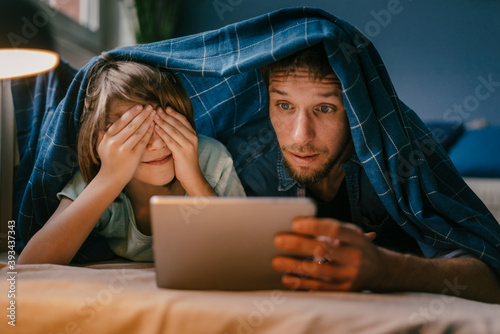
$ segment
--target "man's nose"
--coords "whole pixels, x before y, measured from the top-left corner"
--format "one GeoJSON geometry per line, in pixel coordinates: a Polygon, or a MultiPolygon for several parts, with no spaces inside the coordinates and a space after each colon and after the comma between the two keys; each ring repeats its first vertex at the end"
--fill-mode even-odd
{"type": "Polygon", "coordinates": [[[296,115],[293,121],[293,125],[291,131],[291,136],[296,144],[304,144],[308,143],[314,139],[315,135],[314,121],[311,117],[307,112],[300,110],[296,115]]]}
{"type": "Polygon", "coordinates": [[[166,145],[162,138],[155,132],[154,132],[149,141],[147,147],[148,150],[153,151],[151,150],[156,150],[164,148],[166,145]]]}

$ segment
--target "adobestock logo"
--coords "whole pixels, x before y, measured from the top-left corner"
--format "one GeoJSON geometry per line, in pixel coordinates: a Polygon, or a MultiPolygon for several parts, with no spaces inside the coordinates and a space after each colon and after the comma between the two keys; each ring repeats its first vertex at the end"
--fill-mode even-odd
{"type": "Polygon", "coordinates": [[[213,0],[212,4],[221,22],[224,20],[224,13],[229,12],[227,11],[231,12],[244,1],[242,0],[213,0]]]}
{"type": "Polygon", "coordinates": [[[496,92],[496,88],[500,87],[500,82],[493,80],[492,74],[489,74],[486,78],[481,75],[477,77],[479,83],[474,90],[474,93],[465,97],[461,103],[456,103],[450,108],[445,111],[443,115],[443,120],[450,122],[454,122],[456,126],[458,126],[471,116],[471,113],[479,109],[481,102],[487,100],[490,96],[496,92]]]}
{"type": "MultiPolygon", "coordinates": [[[[276,305],[281,305],[286,301],[286,297],[282,291],[278,290],[272,290],[268,298],[260,300],[254,300],[253,305],[256,309],[250,312],[246,318],[241,316],[237,316],[237,325],[236,334],[253,334],[254,332],[258,332],[258,328],[264,324],[266,319],[271,317],[275,313],[276,309],[276,305]]],[[[229,334],[229,332],[224,333],[229,334]]]]}
{"type": "MultiPolygon", "coordinates": [[[[340,43],[340,49],[350,64],[352,55],[360,53],[361,49],[365,47],[372,42],[366,38],[365,35],[372,38],[377,36],[381,33],[383,29],[389,26],[394,16],[402,13],[404,8],[399,0],[389,0],[385,9],[375,10],[371,10],[370,14],[373,20],[368,21],[364,26],[364,30],[360,29],[353,39],[354,45],[344,42],[340,43]]],[[[407,0],[411,2],[413,0],[407,0]]]]}
{"type": "Polygon", "coordinates": [[[11,31],[6,35],[12,47],[18,48],[36,38],[40,30],[47,26],[49,23],[50,19],[54,17],[57,13],[57,11],[52,9],[48,6],[44,6],[39,10],[30,18],[23,16],[21,19],[22,25],[21,30],[16,33],[11,31]]]}
{"type": "MultiPolygon", "coordinates": [[[[193,197],[193,202],[190,204],[178,204],[178,208],[181,215],[184,223],[188,225],[193,221],[191,220],[192,216],[197,216],[202,213],[202,211],[208,206],[209,199],[205,197],[193,197]]],[[[206,187],[211,189],[211,185],[206,185],[206,187]]]]}
{"type": "Polygon", "coordinates": [[[467,289],[467,286],[459,284],[457,278],[455,277],[453,283],[446,279],[443,283],[444,283],[445,287],[442,291],[441,295],[437,297],[430,301],[428,305],[424,307],[420,307],[418,311],[410,315],[409,319],[409,323],[413,325],[419,324],[427,322],[434,321],[446,310],[446,305],[454,302],[461,295],[463,291],[467,289]]]}
{"type": "Polygon", "coordinates": [[[404,9],[399,0],[389,0],[387,4],[386,8],[378,11],[372,10],[369,12],[374,19],[365,24],[364,31],[365,35],[370,37],[374,37],[378,36],[381,32],[382,28],[386,28],[391,23],[393,15],[397,15],[401,13],[404,9]]]}

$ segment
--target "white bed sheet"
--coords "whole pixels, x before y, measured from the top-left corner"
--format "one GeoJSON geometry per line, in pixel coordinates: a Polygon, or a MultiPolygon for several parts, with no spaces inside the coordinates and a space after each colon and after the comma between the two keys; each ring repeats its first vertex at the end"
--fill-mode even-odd
{"type": "Polygon", "coordinates": [[[500,306],[466,300],[458,297],[418,293],[401,293],[389,294],[281,291],[230,292],[216,291],[189,291],[158,289],[156,284],[153,264],[128,263],[124,264],[110,264],[87,267],[76,267],[52,265],[21,265],[17,267],[16,282],[16,327],[8,326],[7,308],[10,301],[7,294],[9,287],[6,279],[9,274],[5,263],[0,263],[0,307],[2,311],[0,333],[173,333],[177,334],[188,333],[248,334],[257,333],[412,333],[416,334],[447,333],[466,333],[485,334],[500,333],[500,306]]]}

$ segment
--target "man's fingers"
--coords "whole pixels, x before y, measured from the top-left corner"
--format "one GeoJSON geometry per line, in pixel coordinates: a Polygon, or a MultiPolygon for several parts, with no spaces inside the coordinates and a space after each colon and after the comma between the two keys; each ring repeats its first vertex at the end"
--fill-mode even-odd
{"type": "Polygon", "coordinates": [[[320,281],[338,284],[348,281],[352,281],[355,277],[357,273],[356,267],[350,266],[343,266],[329,263],[319,264],[312,261],[308,261],[282,256],[276,256],[272,262],[273,268],[278,271],[284,273],[320,281]]]}
{"type": "Polygon", "coordinates": [[[321,235],[330,236],[336,234],[341,225],[341,222],[337,220],[328,218],[302,217],[298,217],[293,220],[292,225],[292,230],[297,233],[314,236],[321,235]]]}
{"type": "Polygon", "coordinates": [[[322,236],[329,237],[332,241],[337,240],[344,244],[360,245],[367,240],[366,239],[362,231],[358,226],[348,223],[341,222],[333,219],[323,219],[311,217],[299,217],[294,220],[292,224],[292,231],[299,234],[313,236],[317,237],[322,236]]]}
{"type": "Polygon", "coordinates": [[[364,234],[365,236],[366,237],[371,241],[375,240],[377,235],[376,232],[369,232],[364,234]]]}
{"type": "Polygon", "coordinates": [[[324,258],[331,262],[342,265],[347,264],[356,265],[360,263],[361,259],[361,252],[359,248],[345,244],[331,244],[315,239],[308,238],[290,234],[280,234],[275,237],[274,242],[276,247],[282,250],[291,252],[298,255],[313,258],[317,263],[319,259],[324,258]]]}
{"type": "Polygon", "coordinates": [[[327,247],[324,242],[316,239],[294,234],[286,233],[281,233],[275,236],[274,241],[275,246],[279,249],[292,252],[295,254],[305,256],[311,256],[316,258],[320,258],[324,257],[327,251],[327,247]]]}
{"type": "Polygon", "coordinates": [[[310,278],[304,278],[291,275],[284,275],[282,278],[282,283],[286,286],[294,290],[301,290],[324,291],[351,291],[353,290],[351,281],[335,282],[331,282],[310,278]]]}

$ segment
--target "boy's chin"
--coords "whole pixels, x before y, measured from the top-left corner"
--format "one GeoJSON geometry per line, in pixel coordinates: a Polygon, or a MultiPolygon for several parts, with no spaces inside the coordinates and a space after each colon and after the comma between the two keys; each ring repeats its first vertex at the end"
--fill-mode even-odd
{"type": "Polygon", "coordinates": [[[160,177],[153,177],[153,175],[149,175],[145,177],[136,177],[135,179],[145,184],[161,187],[168,187],[174,184],[176,180],[175,175],[168,177],[170,176],[163,175],[160,177]]]}
{"type": "Polygon", "coordinates": [[[173,176],[168,182],[164,182],[158,186],[169,187],[170,187],[174,185],[174,182],[175,184],[177,180],[175,176],[173,176]]]}

